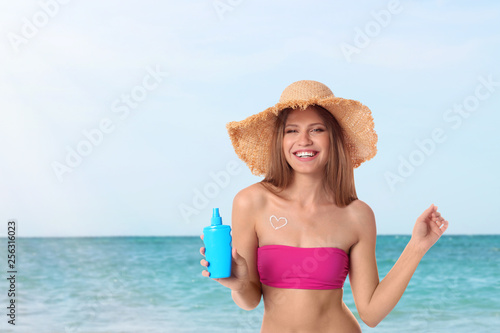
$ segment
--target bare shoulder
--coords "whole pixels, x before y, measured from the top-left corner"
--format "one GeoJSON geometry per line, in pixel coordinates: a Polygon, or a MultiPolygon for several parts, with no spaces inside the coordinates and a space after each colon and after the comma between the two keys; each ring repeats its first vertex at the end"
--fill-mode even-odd
{"type": "Polygon", "coordinates": [[[264,193],[262,185],[259,183],[255,183],[241,190],[235,195],[234,200],[236,202],[240,205],[244,207],[257,205],[264,200],[264,193]]]}
{"type": "Polygon", "coordinates": [[[361,200],[357,199],[348,205],[349,213],[351,220],[355,226],[357,230],[361,232],[376,233],[376,227],[375,216],[373,211],[369,205],[361,200]]]}
{"type": "Polygon", "coordinates": [[[233,209],[236,208],[240,211],[253,212],[263,206],[266,200],[266,193],[264,188],[261,183],[256,183],[239,191],[234,198],[233,203],[233,209]]]}

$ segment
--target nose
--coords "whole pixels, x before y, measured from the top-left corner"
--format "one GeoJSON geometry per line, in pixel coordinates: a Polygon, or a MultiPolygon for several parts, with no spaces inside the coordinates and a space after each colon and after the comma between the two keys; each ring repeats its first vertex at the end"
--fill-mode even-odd
{"type": "Polygon", "coordinates": [[[306,146],[312,144],[312,141],[310,137],[310,133],[307,131],[301,131],[303,132],[299,134],[298,141],[297,143],[302,146],[306,146]]]}

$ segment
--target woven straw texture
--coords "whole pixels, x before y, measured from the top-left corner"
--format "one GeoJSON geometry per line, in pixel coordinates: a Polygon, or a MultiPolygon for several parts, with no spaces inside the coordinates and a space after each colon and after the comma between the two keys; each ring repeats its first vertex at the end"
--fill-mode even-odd
{"type": "Polygon", "coordinates": [[[259,113],[240,121],[229,122],[226,126],[233,146],[238,157],[245,162],[250,169],[252,174],[259,176],[266,175],[272,137],[275,121],[279,112],[287,108],[295,108],[305,109],[311,105],[319,105],[331,112],[345,132],[345,141],[352,159],[353,167],[357,168],[360,164],[374,157],[377,151],[376,145],[378,138],[374,128],[374,122],[370,109],[357,101],[336,97],[326,85],[316,81],[304,80],[292,83],[284,90],[277,104],[259,113]]]}

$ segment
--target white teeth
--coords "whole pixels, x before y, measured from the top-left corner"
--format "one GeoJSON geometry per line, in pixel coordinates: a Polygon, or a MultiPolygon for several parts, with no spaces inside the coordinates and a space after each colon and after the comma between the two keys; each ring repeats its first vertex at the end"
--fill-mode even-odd
{"type": "Polygon", "coordinates": [[[317,153],[309,152],[299,152],[295,154],[296,156],[301,157],[311,157],[315,155],[317,153]]]}

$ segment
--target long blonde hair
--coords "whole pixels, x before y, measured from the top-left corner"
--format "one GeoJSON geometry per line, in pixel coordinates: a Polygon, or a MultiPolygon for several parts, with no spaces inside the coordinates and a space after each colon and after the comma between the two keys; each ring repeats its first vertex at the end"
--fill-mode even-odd
{"type": "MultiPolygon", "coordinates": [[[[345,145],[344,133],[342,128],[334,117],[329,111],[318,105],[312,105],[322,119],[326,127],[329,134],[330,144],[328,160],[324,171],[323,184],[326,191],[333,194],[336,204],[340,207],[345,207],[358,198],[356,193],[354,181],[354,172],[349,152],[345,145]]],[[[284,155],[282,143],[283,143],[284,130],[288,116],[293,109],[287,108],[280,112],[276,120],[271,143],[270,155],[268,159],[268,171],[261,183],[269,190],[273,193],[278,194],[290,185],[293,180],[293,170],[288,163],[284,155]]]]}

